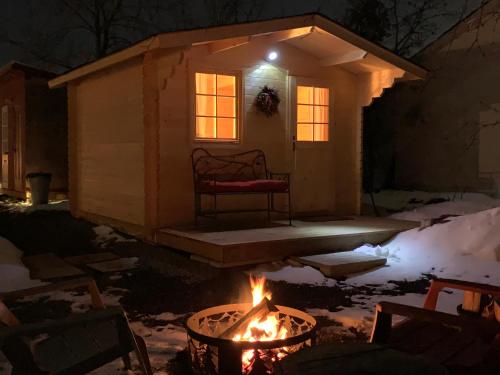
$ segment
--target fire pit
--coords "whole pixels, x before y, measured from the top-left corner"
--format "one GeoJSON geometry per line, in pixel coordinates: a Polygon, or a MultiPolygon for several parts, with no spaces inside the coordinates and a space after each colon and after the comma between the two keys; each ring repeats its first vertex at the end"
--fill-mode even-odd
{"type": "Polygon", "coordinates": [[[188,346],[193,371],[198,374],[238,375],[239,374],[250,375],[271,374],[279,365],[280,360],[288,354],[313,344],[316,322],[314,318],[308,314],[297,309],[271,304],[271,294],[263,292],[265,279],[255,279],[251,278],[253,303],[242,303],[216,306],[197,312],[187,320],[188,346]]]}

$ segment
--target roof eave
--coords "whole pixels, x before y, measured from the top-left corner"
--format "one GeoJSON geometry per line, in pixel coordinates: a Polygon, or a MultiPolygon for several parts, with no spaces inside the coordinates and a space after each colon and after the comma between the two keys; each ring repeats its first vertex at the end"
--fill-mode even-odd
{"type": "Polygon", "coordinates": [[[214,41],[228,38],[248,36],[276,32],[296,28],[312,26],[318,27],[376,56],[413,75],[418,79],[424,79],[427,74],[427,70],[398,55],[387,49],[367,40],[337,23],[321,15],[315,14],[309,14],[300,16],[238,24],[237,24],[160,34],[141,42],[64,74],[49,81],[49,87],[53,88],[62,86],[68,82],[78,78],[156,49],[165,48],[182,49],[197,43],[214,41]]]}

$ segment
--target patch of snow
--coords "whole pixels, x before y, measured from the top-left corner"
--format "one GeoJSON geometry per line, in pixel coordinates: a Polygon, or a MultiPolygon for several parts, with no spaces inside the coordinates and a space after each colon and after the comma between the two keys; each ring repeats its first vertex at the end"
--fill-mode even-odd
{"type": "Polygon", "coordinates": [[[99,247],[104,248],[113,243],[118,242],[136,242],[136,240],[132,238],[130,239],[124,237],[117,233],[116,233],[114,229],[108,226],[104,225],[100,225],[93,228],[96,235],[94,241],[99,247]]]}
{"type": "MultiPolygon", "coordinates": [[[[317,316],[325,316],[342,324],[339,329],[345,332],[351,328],[370,334],[374,307],[380,300],[390,301],[418,306],[422,306],[425,295],[412,293],[399,296],[384,295],[384,291],[397,288],[396,284],[390,281],[413,281],[421,279],[425,274],[430,274],[443,278],[458,279],[500,286],[500,208],[497,201],[482,195],[476,195],[470,200],[440,203],[423,207],[419,213],[426,217],[438,217],[449,214],[460,214],[464,216],[450,217],[448,222],[433,225],[424,229],[413,229],[401,233],[387,243],[380,246],[365,245],[353,250],[360,253],[387,257],[387,265],[371,271],[348,277],[346,281],[336,284],[345,290],[352,290],[356,287],[370,286],[371,294],[357,294],[351,297],[353,305],[336,312],[311,308],[310,313],[317,316]]],[[[334,281],[323,283],[324,276],[316,269],[306,266],[299,268],[286,266],[281,269],[264,273],[267,278],[273,280],[282,280],[293,284],[333,285],[334,281]]],[[[441,294],[438,303],[438,310],[456,314],[456,306],[461,303],[463,293],[455,291],[441,294]]]]}
{"type": "Polygon", "coordinates": [[[29,270],[24,265],[21,259],[23,254],[19,249],[14,246],[11,242],[4,238],[0,237],[0,292],[6,292],[28,288],[44,284],[39,280],[30,279],[29,270]]]}
{"type": "MultiPolygon", "coordinates": [[[[396,190],[383,190],[374,194],[374,199],[377,206],[396,211],[411,211],[428,203],[438,199],[442,199],[453,203],[460,202],[469,202],[473,204],[483,205],[483,209],[492,208],[500,205],[500,200],[494,199],[485,194],[477,193],[447,192],[430,192],[418,191],[396,190]]],[[[363,200],[365,204],[371,205],[370,195],[365,194],[363,200]]],[[[470,213],[465,206],[466,213],[470,213]]],[[[461,209],[456,208],[458,212],[461,209]]]]}
{"type": "Polygon", "coordinates": [[[69,211],[69,200],[59,200],[57,201],[51,201],[48,203],[35,206],[32,206],[31,202],[27,201],[5,201],[1,204],[11,211],[27,212],[27,213],[39,211],[69,211]]]}

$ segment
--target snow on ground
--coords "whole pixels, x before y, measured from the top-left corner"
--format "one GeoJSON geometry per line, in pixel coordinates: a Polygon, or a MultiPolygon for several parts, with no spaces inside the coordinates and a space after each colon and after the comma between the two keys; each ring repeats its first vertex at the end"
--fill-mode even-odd
{"type": "Polygon", "coordinates": [[[96,235],[96,237],[94,241],[99,247],[103,248],[107,247],[110,243],[119,242],[135,242],[136,240],[132,238],[128,239],[117,233],[116,233],[114,229],[108,226],[101,225],[93,228],[96,235]]]}
{"type": "MultiPolygon", "coordinates": [[[[427,212],[439,216],[442,214],[464,214],[495,207],[500,206],[500,200],[492,198],[484,194],[478,193],[448,192],[430,192],[418,191],[396,190],[383,190],[374,194],[374,199],[377,206],[393,211],[405,211],[404,214],[408,216],[412,212],[419,212],[423,210],[419,209],[424,206],[423,212],[427,212]],[[451,205],[427,204],[430,203],[438,203],[435,201],[441,201],[444,203],[451,202],[451,205]]],[[[371,205],[370,195],[365,194],[363,198],[365,204],[371,205]]],[[[409,216],[405,217],[410,220],[409,216]]]]}
{"type": "Polygon", "coordinates": [[[35,206],[32,206],[29,201],[11,200],[9,201],[4,201],[3,206],[12,211],[24,212],[47,211],[69,211],[69,204],[68,200],[63,200],[51,201],[48,203],[35,206]]]}
{"type": "Polygon", "coordinates": [[[29,271],[24,265],[21,260],[23,253],[18,249],[9,241],[4,238],[0,237],[0,292],[5,292],[27,288],[43,284],[38,280],[30,280],[29,271]]]}
{"type": "MultiPolygon", "coordinates": [[[[298,284],[303,283],[332,286],[337,285],[344,289],[370,285],[374,295],[359,294],[352,297],[353,306],[337,312],[314,308],[310,312],[314,315],[328,317],[342,323],[344,331],[353,326],[369,335],[375,304],[382,300],[422,306],[425,295],[412,293],[396,296],[382,295],[387,291],[398,287],[393,281],[414,281],[431,274],[438,277],[466,280],[496,285],[500,285],[500,201],[489,198],[479,194],[467,195],[464,200],[444,202],[421,207],[395,216],[402,219],[415,219],[417,215],[424,220],[451,214],[462,216],[448,218],[446,222],[433,225],[424,229],[418,228],[403,232],[387,243],[381,246],[364,245],[354,251],[365,254],[383,256],[387,258],[387,265],[373,271],[351,276],[347,280],[340,282],[326,278],[315,268],[286,266],[277,271],[263,272],[268,279],[298,284]]],[[[461,302],[462,294],[456,291],[452,293],[442,293],[438,309],[455,314],[456,306],[461,302]]]]}

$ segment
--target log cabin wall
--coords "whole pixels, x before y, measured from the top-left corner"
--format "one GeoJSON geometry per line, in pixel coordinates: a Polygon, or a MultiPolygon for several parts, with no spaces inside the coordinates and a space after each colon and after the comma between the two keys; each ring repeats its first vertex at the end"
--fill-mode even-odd
{"type": "Polygon", "coordinates": [[[70,161],[70,192],[72,213],[78,216],[87,216],[99,222],[96,218],[106,218],[120,228],[120,223],[130,224],[136,227],[142,227],[144,223],[144,142],[142,80],[142,59],[136,58],[88,76],[69,85],[68,90],[69,121],[70,131],[69,143],[70,161]]]}
{"type": "MultiPolygon", "coordinates": [[[[289,97],[290,76],[314,79],[331,87],[331,93],[334,97],[333,114],[330,138],[332,145],[331,151],[325,159],[310,157],[306,168],[317,181],[315,191],[294,191],[293,196],[294,204],[298,205],[309,196],[319,194],[325,199],[324,209],[341,214],[354,214],[359,212],[360,186],[360,131],[361,109],[358,90],[360,86],[356,75],[336,67],[322,67],[314,57],[292,46],[281,43],[276,46],[255,42],[217,53],[211,53],[207,45],[196,46],[183,52],[165,53],[158,60],[160,128],[159,225],[164,226],[191,222],[193,218],[193,187],[190,154],[194,147],[204,147],[215,153],[236,153],[257,148],[265,150],[269,170],[294,172],[295,164],[291,140],[289,97]],[[242,90],[241,138],[238,143],[194,142],[194,106],[193,102],[194,74],[197,70],[206,70],[234,72],[241,74],[242,90]],[[277,88],[281,98],[279,113],[269,119],[256,111],[253,102],[258,90],[265,84],[277,88]],[[279,51],[280,57],[276,63],[270,64],[263,59],[267,52],[274,47],[279,51]]],[[[260,205],[265,205],[265,197],[237,197],[218,200],[220,207],[231,208],[260,205]]]]}

